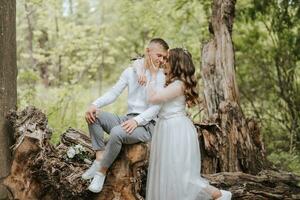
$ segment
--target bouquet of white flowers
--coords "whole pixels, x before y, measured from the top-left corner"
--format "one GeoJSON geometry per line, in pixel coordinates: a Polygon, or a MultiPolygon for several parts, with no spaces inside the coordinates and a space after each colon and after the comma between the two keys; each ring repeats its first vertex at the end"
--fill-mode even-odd
{"type": "Polygon", "coordinates": [[[87,153],[85,149],[81,144],[78,144],[74,146],[70,146],[67,151],[66,153],[67,155],[66,159],[69,160],[85,161],[88,158],[87,153]]]}

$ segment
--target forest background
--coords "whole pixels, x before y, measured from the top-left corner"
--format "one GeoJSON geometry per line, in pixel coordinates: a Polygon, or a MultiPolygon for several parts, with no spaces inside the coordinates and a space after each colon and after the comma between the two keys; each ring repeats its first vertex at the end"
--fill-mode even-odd
{"type": "MultiPolygon", "coordinates": [[[[30,105],[34,105],[47,113],[50,125],[54,132],[52,142],[57,143],[61,134],[69,127],[78,128],[88,133],[84,115],[89,104],[106,91],[115,83],[123,70],[130,65],[132,58],[142,55],[149,40],[154,37],[160,37],[165,39],[171,47],[185,47],[192,53],[197,70],[197,75],[202,93],[201,66],[201,50],[203,45],[209,38],[208,24],[211,13],[211,0],[164,0],[160,1],[150,0],[109,0],[17,0],[17,55],[18,77],[18,110],[30,105]]],[[[235,52],[236,72],[241,99],[241,106],[246,116],[255,118],[260,124],[263,139],[268,157],[277,167],[300,175],[300,4],[299,0],[238,0],[236,6],[236,10],[233,31],[233,40],[235,52]]],[[[120,114],[125,114],[127,109],[126,91],[115,103],[104,108],[105,111],[120,114]]],[[[200,106],[189,111],[194,121],[200,121],[206,118],[206,112],[200,106]]]]}

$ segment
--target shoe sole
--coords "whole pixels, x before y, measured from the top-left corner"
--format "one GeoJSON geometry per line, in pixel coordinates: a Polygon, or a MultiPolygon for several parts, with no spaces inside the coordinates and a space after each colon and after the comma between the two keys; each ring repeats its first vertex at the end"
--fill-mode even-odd
{"type": "Polygon", "coordinates": [[[102,187],[100,190],[95,190],[88,188],[88,190],[94,193],[98,193],[102,191],[102,187]]]}
{"type": "Polygon", "coordinates": [[[94,178],[94,176],[82,176],[80,177],[84,180],[89,180],[94,178]]]}

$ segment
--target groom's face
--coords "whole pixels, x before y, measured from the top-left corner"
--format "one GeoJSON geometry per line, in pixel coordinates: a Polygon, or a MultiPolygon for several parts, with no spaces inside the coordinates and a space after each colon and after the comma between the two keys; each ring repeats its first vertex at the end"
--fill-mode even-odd
{"type": "Polygon", "coordinates": [[[147,50],[149,56],[153,63],[156,67],[159,67],[165,64],[166,62],[167,56],[167,52],[160,44],[154,43],[150,45],[147,50]]]}

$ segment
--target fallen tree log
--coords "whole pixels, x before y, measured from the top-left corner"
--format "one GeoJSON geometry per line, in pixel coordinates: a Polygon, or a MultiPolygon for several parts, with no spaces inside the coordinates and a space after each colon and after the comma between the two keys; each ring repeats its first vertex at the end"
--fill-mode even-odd
{"type": "MultiPolygon", "coordinates": [[[[56,146],[52,145],[50,142],[52,132],[47,123],[47,119],[44,113],[33,107],[29,107],[24,110],[19,112],[12,112],[9,117],[14,126],[16,143],[13,148],[14,156],[10,174],[4,181],[4,185],[11,191],[11,199],[89,199],[110,200],[114,199],[127,200],[144,199],[145,193],[146,179],[149,151],[149,145],[142,143],[131,145],[124,145],[120,154],[110,169],[105,182],[103,191],[98,194],[93,194],[86,189],[89,183],[81,179],[81,175],[88,167],[94,156],[89,139],[83,132],[70,128],[62,135],[60,143],[56,146]],[[71,158],[68,157],[68,150],[77,145],[81,145],[85,152],[79,156],[71,158]]],[[[289,173],[276,171],[264,170],[257,174],[256,176],[239,172],[228,173],[224,172],[205,176],[211,183],[219,188],[228,189],[233,193],[233,199],[300,199],[299,177],[289,173]]],[[[203,131],[207,124],[201,124],[203,131]]],[[[205,145],[202,149],[206,151],[205,145]]]]}
{"type": "Polygon", "coordinates": [[[34,107],[30,107],[20,112],[14,112],[10,114],[10,118],[13,123],[15,130],[16,144],[14,147],[14,158],[10,175],[5,179],[4,183],[11,191],[15,199],[94,199],[105,200],[117,198],[126,200],[137,199],[142,199],[141,195],[144,195],[145,181],[146,174],[145,173],[149,148],[147,144],[125,145],[124,146],[118,158],[111,168],[108,174],[103,191],[99,194],[93,194],[87,190],[88,182],[81,179],[81,175],[89,166],[86,161],[93,160],[93,153],[89,138],[83,133],[77,130],[70,128],[62,135],[60,143],[55,147],[50,143],[51,131],[48,127],[46,115],[34,107]],[[68,159],[67,152],[69,148],[79,144],[84,147],[86,155],[86,159],[68,159]]]}
{"type": "Polygon", "coordinates": [[[224,172],[215,174],[205,175],[203,176],[210,180],[210,183],[219,188],[226,188],[233,192],[233,199],[240,200],[240,199],[245,200],[287,200],[300,199],[300,189],[299,185],[300,181],[300,177],[288,172],[271,170],[264,170],[256,175],[247,174],[242,172],[224,172]]]}

